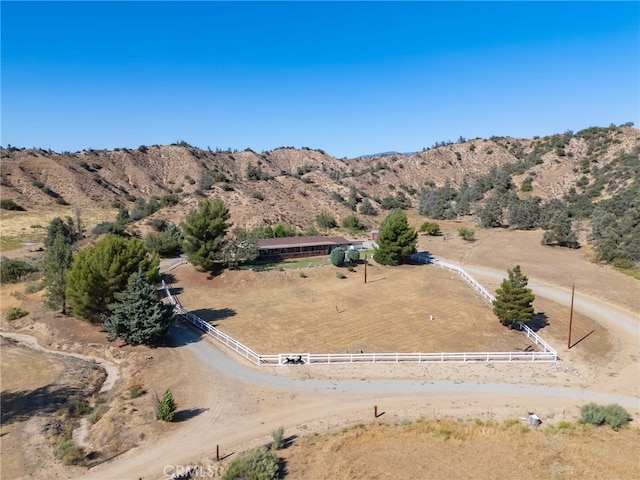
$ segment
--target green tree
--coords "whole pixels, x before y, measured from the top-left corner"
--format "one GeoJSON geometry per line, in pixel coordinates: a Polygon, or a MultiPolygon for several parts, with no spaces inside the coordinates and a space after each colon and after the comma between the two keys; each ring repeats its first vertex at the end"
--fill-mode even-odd
{"type": "Polygon", "coordinates": [[[567,211],[559,211],[554,214],[549,223],[548,229],[543,233],[542,244],[547,245],[555,245],[572,248],[578,248],[579,244],[577,240],[577,233],[573,230],[571,220],[567,211]]]}
{"type": "Polygon", "coordinates": [[[377,239],[378,246],[375,250],[373,256],[376,262],[386,265],[396,265],[400,263],[404,257],[407,257],[416,251],[417,237],[417,232],[408,225],[408,221],[405,213],[400,209],[394,209],[389,214],[382,222],[377,239]]]}
{"type": "Polygon", "coordinates": [[[274,453],[269,451],[266,447],[262,446],[248,451],[231,462],[227,470],[223,475],[222,480],[235,480],[239,479],[250,480],[277,480],[279,477],[278,458],[274,453]]]}
{"type": "Polygon", "coordinates": [[[150,281],[155,281],[158,274],[159,257],[155,254],[149,255],[142,241],[134,238],[128,240],[110,233],[92,247],[82,250],[76,254],[67,276],[66,299],[75,316],[83,318],[93,322],[99,322],[102,314],[109,314],[109,305],[113,304],[121,293],[125,291],[129,280],[137,271],[142,270],[150,281]]]}
{"type": "Polygon", "coordinates": [[[62,236],[68,244],[73,244],[76,239],[76,231],[72,217],[67,217],[67,221],[65,223],[60,217],[56,217],[50,221],[47,231],[47,235],[44,242],[45,247],[48,248],[52,245],[58,236],[62,236]]]}
{"type": "Polygon", "coordinates": [[[501,226],[503,212],[502,207],[498,198],[494,196],[489,199],[482,208],[478,209],[477,214],[479,216],[482,228],[496,227],[501,226]]]}
{"type": "Polygon", "coordinates": [[[532,319],[534,311],[532,304],[535,299],[535,297],[531,290],[527,287],[528,279],[521,271],[519,265],[508,271],[508,279],[503,279],[501,287],[496,290],[496,297],[493,303],[493,311],[503,325],[513,327],[514,325],[524,323],[532,319]]]}
{"type": "Polygon", "coordinates": [[[175,224],[171,224],[159,235],[149,233],[145,239],[145,247],[151,252],[156,253],[162,257],[166,257],[175,255],[179,255],[182,251],[182,233],[179,227],[175,224]]]}
{"type": "Polygon", "coordinates": [[[31,264],[23,260],[15,259],[9,259],[5,257],[0,257],[0,283],[14,283],[20,281],[25,276],[38,270],[31,264]]]}
{"type": "Polygon", "coordinates": [[[108,340],[113,341],[119,338],[127,344],[138,345],[138,344],[155,345],[168,333],[175,320],[172,306],[162,303],[158,298],[155,287],[147,278],[145,274],[139,271],[134,274],[120,298],[111,308],[111,313],[103,316],[104,323],[103,327],[108,333],[108,340]]]}
{"type": "Polygon", "coordinates": [[[177,405],[172,394],[171,389],[167,389],[164,393],[161,401],[159,402],[158,407],[157,415],[158,419],[167,422],[171,422],[174,418],[177,407],[177,405]]]}
{"type": "Polygon", "coordinates": [[[184,236],[184,250],[187,254],[189,261],[205,270],[211,270],[220,257],[225,235],[231,224],[226,222],[230,217],[229,211],[222,199],[217,198],[212,201],[208,200],[200,200],[198,209],[192,208],[186,217],[182,225],[184,236]]]}
{"type": "Polygon", "coordinates": [[[258,237],[255,231],[249,231],[245,229],[237,227],[232,230],[232,237],[226,240],[222,250],[224,260],[230,268],[234,268],[243,262],[250,262],[257,258],[259,254],[257,245],[258,237]]]}
{"type": "Polygon", "coordinates": [[[350,262],[355,263],[359,261],[360,257],[360,252],[353,248],[351,248],[347,250],[346,255],[347,258],[350,262]]]}
{"type": "Polygon", "coordinates": [[[61,234],[56,236],[53,242],[47,249],[44,259],[44,273],[42,283],[47,290],[45,294],[46,299],[45,303],[48,308],[54,309],[60,309],[63,314],[66,313],[66,298],[67,276],[72,264],[73,258],[72,248],[67,239],[61,234]]]}
{"type": "Polygon", "coordinates": [[[345,257],[345,253],[344,249],[340,247],[335,247],[330,253],[330,259],[331,263],[335,266],[340,266],[344,263],[345,257]]]}

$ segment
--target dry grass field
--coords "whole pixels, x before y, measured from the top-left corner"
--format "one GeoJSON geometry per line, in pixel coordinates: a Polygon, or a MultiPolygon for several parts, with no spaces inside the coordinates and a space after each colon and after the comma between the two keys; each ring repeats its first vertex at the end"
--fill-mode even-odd
{"type": "Polygon", "coordinates": [[[470,419],[466,420],[418,421],[404,420],[395,424],[380,422],[373,424],[358,424],[333,435],[310,435],[297,439],[291,447],[282,451],[289,477],[340,480],[391,479],[511,479],[528,480],[551,479],[636,479],[640,473],[640,466],[635,456],[640,438],[640,430],[636,428],[615,432],[608,427],[602,428],[565,422],[548,426],[532,427],[516,420],[501,422],[486,422],[470,419]]]}
{"type": "MultiPolygon", "coordinates": [[[[381,352],[455,352],[512,351],[521,350],[531,343],[521,332],[507,329],[498,322],[489,304],[459,276],[436,267],[423,265],[380,266],[371,261],[367,271],[367,283],[364,285],[364,265],[359,265],[354,273],[331,266],[267,272],[227,271],[213,278],[186,264],[172,271],[173,286],[182,305],[221,330],[260,354],[298,352],[321,353],[344,353],[348,351],[381,352]],[[338,271],[346,273],[347,278],[341,280],[335,276],[338,271]]],[[[549,301],[537,300],[535,305],[541,321],[546,324],[539,334],[566,335],[567,309],[549,301]]],[[[607,333],[601,330],[590,340],[585,338],[584,354],[602,358],[611,350],[612,342],[607,333]]],[[[575,313],[576,340],[597,327],[594,321],[575,313]]]]}

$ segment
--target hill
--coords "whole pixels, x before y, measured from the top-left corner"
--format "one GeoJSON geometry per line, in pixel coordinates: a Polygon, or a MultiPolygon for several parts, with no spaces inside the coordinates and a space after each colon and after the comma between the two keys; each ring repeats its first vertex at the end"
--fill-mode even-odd
{"type": "MultiPolygon", "coordinates": [[[[299,232],[307,232],[320,212],[330,212],[338,221],[357,212],[366,227],[377,226],[384,210],[397,206],[418,208],[420,213],[432,218],[467,218],[487,226],[513,226],[509,221],[509,206],[518,200],[534,199],[541,205],[554,200],[564,201],[573,220],[589,219],[594,208],[601,201],[637,191],[640,166],[640,130],[623,125],[589,129],[532,139],[498,137],[438,143],[432,148],[410,155],[395,153],[348,159],[337,159],[320,150],[283,147],[267,152],[202,150],[182,142],[166,146],[141,146],[137,149],[85,150],[76,153],[10,147],[1,149],[2,163],[0,193],[5,209],[13,202],[28,211],[71,205],[86,209],[111,209],[114,218],[120,204],[132,208],[136,200],[157,197],[165,207],[155,215],[176,223],[180,222],[186,211],[204,197],[221,197],[229,207],[234,224],[248,228],[279,224],[289,224],[299,232]],[[487,222],[482,217],[483,209],[492,198],[499,200],[501,216],[496,222],[487,222]],[[434,198],[444,201],[443,212],[432,209],[434,198]],[[374,209],[364,210],[363,203],[369,203],[374,209]]],[[[547,227],[539,222],[526,228],[547,227]]]]}

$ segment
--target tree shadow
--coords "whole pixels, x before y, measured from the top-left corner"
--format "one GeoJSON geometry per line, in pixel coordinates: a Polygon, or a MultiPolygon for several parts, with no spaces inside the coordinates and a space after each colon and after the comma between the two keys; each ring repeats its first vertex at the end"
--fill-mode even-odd
{"type": "Polygon", "coordinates": [[[530,328],[535,332],[549,325],[548,316],[543,312],[536,312],[530,321],[526,322],[526,325],[530,328]]]}
{"type": "Polygon", "coordinates": [[[77,395],[78,390],[67,386],[60,387],[53,384],[50,384],[30,391],[24,390],[25,391],[11,392],[3,391],[0,395],[0,404],[1,408],[0,423],[6,425],[14,422],[23,421],[37,415],[52,414],[56,412],[67,403],[69,398],[77,395]]]}
{"type": "Polygon", "coordinates": [[[403,264],[416,266],[419,265],[429,265],[433,259],[433,257],[427,250],[422,252],[418,252],[404,259],[403,260],[403,264]]]}
{"type": "Polygon", "coordinates": [[[182,316],[177,316],[178,319],[165,338],[161,346],[171,348],[179,347],[198,342],[201,340],[205,333],[189,323],[186,319],[182,319],[182,316]]]}
{"type": "Polygon", "coordinates": [[[278,460],[278,474],[279,474],[278,478],[287,478],[288,472],[287,465],[287,461],[284,457],[279,457],[278,460]]]}
{"type": "Polygon", "coordinates": [[[204,321],[214,326],[213,323],[236,315],[236,310],[229,308],[224,308],[220,309],[199,309],[190,311],[204,321]]]}
{"type": "Polygon", "coordinates": [[[208,408],[196,408],[194,409],[187,409],[181,410],[176,412],[173,419],[174,422],[183,422],[190,419],[195,417],[208,410],[208,408]]]}
{"type": "Polygon", "coordinates": [[[298,438],[298,436],[294,434],[295,435],[291,435],[283,439],[283,444],[281,449],[286,449],[293,445],[294,441],[298,438]]]}

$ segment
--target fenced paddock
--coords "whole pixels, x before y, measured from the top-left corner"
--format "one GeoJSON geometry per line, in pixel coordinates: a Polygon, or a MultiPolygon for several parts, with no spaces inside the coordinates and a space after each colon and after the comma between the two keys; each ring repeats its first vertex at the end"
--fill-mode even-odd
{"type": "MultiPolygon", "coordinates": [[[[542,351],[479,352],[406,353],[319,353],[297,352],[263,355],[257,353],[184,308],[170,291],[170,286],[163,281],[162,286],[169,301],[174,306],[175,312],[196,327],[214,338],[228,348],[257,365],[282,365],[293,362],[299,358],[306,364],[343,364],[366,363],[443,363],[496,362],[557,362],[557,352],[535,332],[523,324],[521,328],[526,337],[531,339],[542,351]]],[[[492,303],[495,297],[460,267],[435,259],[424,254],[417,254],[413,256],[414,261],[430,264],[458,274],[476,290],[480,293],[485,300],[492,303]]]]}

